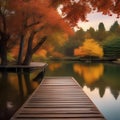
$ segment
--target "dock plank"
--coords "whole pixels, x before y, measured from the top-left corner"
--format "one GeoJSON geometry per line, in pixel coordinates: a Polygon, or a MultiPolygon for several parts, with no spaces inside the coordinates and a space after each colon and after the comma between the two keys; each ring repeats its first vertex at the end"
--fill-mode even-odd
{"type": "Polygon", "coordinates": [[[40,85],[34,92],[21,108],[15,113],[11,119],[12,120],[89,120],[102,120],[106,119],[104,117],[93,103],[83,91],[81,87],[76,81],[74,78],[70,77],[45,77],[40,85]]]}

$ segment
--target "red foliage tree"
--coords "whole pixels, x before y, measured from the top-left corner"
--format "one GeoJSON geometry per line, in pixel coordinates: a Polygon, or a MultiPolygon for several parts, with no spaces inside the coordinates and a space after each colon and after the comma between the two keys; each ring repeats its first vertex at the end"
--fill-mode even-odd
{"type": "MultiPolygon", "coordinates": [[[[4,9],[10,12],[11,10],[13,14],[14,15],[9,14],[9,16],[8,16],[4,14],[5,18],[6,18],[5,22],[6,28],[7,26],[6,31],[2,31],[5,33],[9,33],[10,36],[12,36],[15,34],[20,41],[20,45],[18,59],[18,64],[29,64],[31,60],[32,56],[38,49],[46,40],[48,35],[55,30],[60,29],[70,34],[74,33],[73,32],[68,25],[63,21],[61,17],[56,10],[56,9],[51,6],[50,7],[50,2],[46,0],[46,1],[39,0],[33,1],[35,0],[26,0],[28,1],[22,0],[14,0],[14,3],[12,0],[7,0],[4,7],[3,4],[0,6],[5,8],[4,9]],[[23,61],[23,51],[24,45],[28,46],[27,47],[26,54],[24,57],[25,58],[23,61]],[[24,43],[24,42],[28,42],[25,45],[24,43]],[[36,45],[34,44],[33,46],[33,43],[36,43],[36,45]],[[37,41],[38,42],[33,42],[33,41],[37,41]]],[[[4,49],[7,50],[7,41],[4,49]]],[[[1,55],[6,57],[5,53],[4,55],[1,55]]],[[[1,56],[2,61],[4,61],[4,58],[3,60],[1,56]]],[[[7,62],[3,63],[6,64],[7,62]]],[[[4,1],[1,2],[4,3],[4,1]]],[[[3,41],[5,40],[0,40],[3,41]]],[[[2,24],[2,21],[1,22],[2,24]]],[[[3,48],[2,49],[3,51],[3,48]]]]}

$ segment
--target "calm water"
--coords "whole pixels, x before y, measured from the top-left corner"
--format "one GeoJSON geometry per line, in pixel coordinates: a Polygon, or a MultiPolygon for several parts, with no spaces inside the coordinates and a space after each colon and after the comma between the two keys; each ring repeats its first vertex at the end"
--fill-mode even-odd
{"type": "Polygon", "coordinates": [[[35,71],[31,73],[12,73],[4,71],[2,72],[0,72],[0,120],[9,120],[10,118],[18,109],[25,101],[28,97],[37,87],[40,83],[43,75],[44,74],[39,72],[41,71],[35,71]]]}
{"type": "Polygon", "coordinates": [[[85,64],[77,62],[50,62],[47,70],[46,73],[47,76],[73,76],[79,83],[82,87],[85,92],[95,104],[107,120],[120,120],[120,65],[110,64],[104,64],[100,63],[90,64],[91,63],[85,64]]]}
{"type": "MultiPolygon", "coordinates": [[[[92,64],[85,64],[77,62],[50,62],[47,64],[49,64],[45,75],[48,76],[73,76],[79,83],[82,87],[83,89],[86,93],[96,105],[98,108],[106,118],[108,120],[120,120],[120,65],[110,64],[104,64],[100,63],[92,64]]],[[[9,120],[9,119],[14,113],[24,102],[28,97],[37,87],[40,84],[43,74],[41,74],[39,70],[31,73],[14,73],[0,72],[0,120],[9,120]]]]}

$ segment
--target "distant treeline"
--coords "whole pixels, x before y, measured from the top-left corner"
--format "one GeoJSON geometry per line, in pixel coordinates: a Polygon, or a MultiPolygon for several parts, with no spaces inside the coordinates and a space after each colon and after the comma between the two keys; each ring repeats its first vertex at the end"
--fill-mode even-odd
{"type": "Polygon", "coordinates": [[[58,47],[55,49],[66,56],[74,56],[74,49],[80,47],[78,46],[82,46],[83,42],[87,39],[93,39],[97,42],[103,47],[104,53],[104,57],[115,58],[119,58],[120,56],[120,26],[116,20],[113,25],[112,24],[109,30],[104,29],[106,28],[105,27],[104,23],[100,22],[98,26],[98,30],[96,30],[92,27],[91,27],[86,31],[85,31],[81,28],[77,31],[76,32],[74,36],[69,37],[69,40],[61,47],[60,48],[58,47]]]}

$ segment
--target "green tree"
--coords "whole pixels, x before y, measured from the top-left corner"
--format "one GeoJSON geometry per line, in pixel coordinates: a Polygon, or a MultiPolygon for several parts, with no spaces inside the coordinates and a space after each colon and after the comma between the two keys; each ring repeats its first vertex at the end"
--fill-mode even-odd
{"type": "Polygon", "coordinates": [[[73,52],[75,48],[79,46],[79,45],[83,45],[82,44],[85,39],[85,32],[81,27],[79,30],[75,32],[74,36],[70,36],[67,42],[66,43],[63,47],[63,54],[65,54],[67,56],[74,56],[74,52],[73,52]]]}
{"type": "Polygon", "coordinates": [[[76,38],[75,36],[75,41],[79,41],[83,42],[85,38],[85,32],[81,27],[75,34],[76,38]]]}
{"type": "Polygon", "coordinates": [[[105,41],[103,45],[104,51],[104,56],[109,58],[116,59],[120,57],[120,38],[114,38],[116,39],[112,39],[108,41],[105,41]]]}
{"type": "Polygon", "coordinates": [[[103,32],[107,31],[105,29],[104,23],[101,22],[100,24],[99,22],[98,31],[103,32]]]}
{"type": "Polygon", "coordinates": [[[100,42],[104,41],[105,40],[107,36],[107,32],[105,28],[104,23],[100,22],[102,23],[99,23],[98,27],[98,31],[96,31],[95,39],[99,41],[100,42]]]}
{"type": "Polygon", "coordinates": [[[74,55],[73,51],[75,47],[79,45],[78,43],[77,45],[77,41],[76,43],[74,38],[69,38],[65,45],[62,47],[63,51],[63,54],[67,56],[73,56],[74,55]]]}
{"type": "Polygon", "coordinates": [[[94,40],[96,33],[96,32],[94,28],[92,27],[90,27],[86,32],[85,38],[88,39],[89,39],[93,38],[94,40]]]}
{"type": "Polygon", "coordinates": [[[115,23],[110,27],[110,32],[115,33],[113,34],[119,35],[120,33],[120,24],[119,26],[118,21],[113,22],[115,23]]]}

